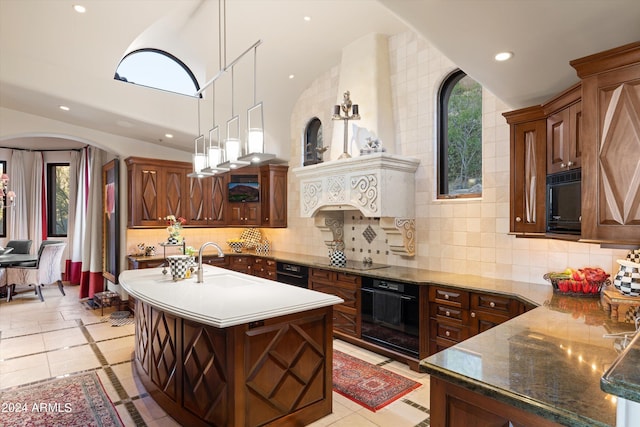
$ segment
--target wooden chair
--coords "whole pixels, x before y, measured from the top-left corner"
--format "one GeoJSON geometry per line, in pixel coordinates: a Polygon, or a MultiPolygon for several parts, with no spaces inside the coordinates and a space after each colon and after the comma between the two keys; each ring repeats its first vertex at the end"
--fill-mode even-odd
{"type": "Polygon", "coordinates": [[[36,295],[38,295],[41,301],[44,301],[41,290],[41,287],[47,284],[57,283],[60,292],[65,296],[62,280],[61,263],[63,252],[66,246],[65,242],[47,243],[43,243],[39,250],[39,254],[35,266],[21,266],[7,267],[7,301],[11,301],[16,285],[23,285],[34,286],[36,295]]]}

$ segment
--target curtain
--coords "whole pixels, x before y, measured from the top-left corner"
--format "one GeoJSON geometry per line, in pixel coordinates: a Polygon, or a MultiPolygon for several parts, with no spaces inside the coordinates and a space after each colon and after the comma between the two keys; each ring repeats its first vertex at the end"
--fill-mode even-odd
{"type": "Polygon", "coordinates": [[[70,159],[70,167],[69,172],[70,176],[68,225],[67,232],[69,248],[69,259],[66,260],[65,271],[65,278],[70,284],[79,285],[81,280],[82,264],[82,252],[84,245],[85,226],[88,183],[88,151],[85,147],[81,152],[72,152],[70,159]]]}
{"type": "Polygon", "coordinates": [[[11,160],[9,165],[10,169],[9,177],[11,179],[9,188],[15,192],[17,196],[14,207],[5,209],[5,214],[9,215],[8,220],[8,228],[7,232],[8,240],[21,240],[29,238],[29,225],[31,222],[27,214],[27,208],[30,198],[30,191],[27,191],[24,172],[26,169],[24,165],[24,154],[22,150],[12,150],[11,160]]]}
{"type": "Polygon", "coordinates": [[[83,242],[82,259],[82,269],[80,285],[80,298],[93,297],[95,293],[103,291],[104,287],[104,280],[102,274],[102,166],[106,154],[101,150],[94,147],[88,147],[89,177],[88,195],[87,198],[85,230],[83,242]]]}
{"type": "Polygon", "coordinates": [[[44,168],[44,156],[42,152],[36,152],[34,158],[32,172],[31,188],[29,206],[30,210],[29,215],[30,220],[29,237],[32,241],[32,252],[37,253],[42,241],[47,239],[46,204],[45,169],[44,168]]]}

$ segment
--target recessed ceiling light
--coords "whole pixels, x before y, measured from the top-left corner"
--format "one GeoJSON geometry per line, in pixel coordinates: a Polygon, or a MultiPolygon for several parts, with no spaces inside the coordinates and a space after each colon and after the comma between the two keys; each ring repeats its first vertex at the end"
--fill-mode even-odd
{"type": "Polygon", "coordinates": [[[64,111],[70,111],[70,108],[67,106],[63,105],[59,105],[59,109],[63,110],[64,111]]]}
{"type": "Polygon", "coordinates": [[[73,6],[74,10],[78,13],[84,13],[86,12],[86,8],[84,6],[77,4],[73,6]]]}
{"type": "Polygon", "coordinates": [[[293,74],[291,74],[287,77],[290,79],[294,79],[295,77],[295,75],[293,74]]]}
{"type": "Polygon", "coordinates": [[[167,133],[166,132],[165,137],[171,139],[169,138],[173,138],[173,134],[167,133]]]}
{"type": "Polygon", "coordinates": [[[504,51],[506,52],[501,52],[495,55],[495,60],[500,62],[509,60],[510,59],[513,57],[513,53],[512,52],[504,51]]]}
{"type": "Polygon", "coordinates": [[[311,17],[309,16],[304,16],[303,20],[308,22],[311,21],[311,17]]]}

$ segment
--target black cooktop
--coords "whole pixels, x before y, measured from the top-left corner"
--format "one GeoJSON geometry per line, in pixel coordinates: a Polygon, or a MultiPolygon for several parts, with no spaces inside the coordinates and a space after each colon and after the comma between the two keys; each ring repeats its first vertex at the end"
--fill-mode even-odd
{"type": "Polygon", "coordinates": [[[385,264],[371,263],[365,263],[361,261],[347,260],[344,265],[330,265],[329,261],[322,263],[318,263],[317,265],[332,267],[337,268],[343,268],[355,270],[359,270],[363,271],[376,269],[387,268],[390,266],[385,264]]]}

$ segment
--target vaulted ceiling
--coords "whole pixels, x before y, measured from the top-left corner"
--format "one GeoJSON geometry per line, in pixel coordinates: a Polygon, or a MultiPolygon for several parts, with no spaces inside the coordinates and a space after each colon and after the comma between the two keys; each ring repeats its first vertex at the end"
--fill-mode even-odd
{"type": "MultiPolygon", "coordinates": [[[[513,108],[540,103],[578,80],[568,61],[640,39],[640,0],[227,0],[226,31],[227,64],[258,40],[263,40],[256,57],[256,95],[265,105],[265,126],[273,139],[289,141],[289,119],[294,103],[314,79],[340,62],[342,48],[367,33],[395,34],[411,28],[423,36],[455,63],[513,108]],[[496,64],[493,54],[505,50],[514,52],[513,60],[496,64]]],[[[220,70],[218,0],[77,0],[87,8],[86,14],[77,14],[68,0],[0,0],[0,106],[77,125],[189,151],[193,149],[193,139],[197,132],[198,103],[195,99],[114,81],[114,70],[125,53],[138,47],[163,48],[181,57],[195,72],[201,86],[220,70]],[[72,109],[66,113],[57,108],[62,103],[72,109]],[[169,132],[177,136],[169,141],[163,135],[169,132]]],[[[253,54],[248,54],[236,66],[234,92],[235,114],[243,114],[253,101],[253,54]]],[[[216,120],[223,125],[230,115],[231,93],[229,75],[216,82],[216,120]]],[[[213,97],[209,91],[200,103],[201,131],[206,132],[213,122],[213,97]]]]}

